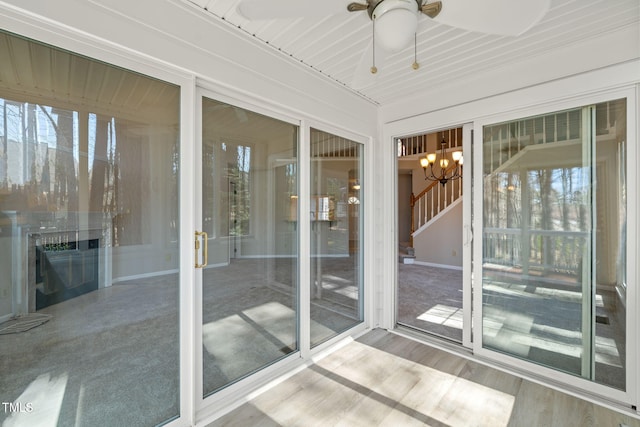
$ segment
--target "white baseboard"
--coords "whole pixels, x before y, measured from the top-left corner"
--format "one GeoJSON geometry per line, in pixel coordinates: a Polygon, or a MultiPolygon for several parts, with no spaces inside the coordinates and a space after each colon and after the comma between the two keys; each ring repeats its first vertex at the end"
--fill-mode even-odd
{"type": "Polygon", "coordinates": [[[126,276],[115,278],[112,280],[112,284],[132,280],[136,280],[167,275],[180,273],[178,269],[169,270],[159,271],[141,274],[126,276]]]}
{"type": "Polygon", "coordinates": [[[462,271],[464,269],[460,266],[456,266],[441,264],[432,263],[420,261],[415,260],[414,263],[416,265],[426,266],[429,267],[442,268],[446,269],[462,271]]]}

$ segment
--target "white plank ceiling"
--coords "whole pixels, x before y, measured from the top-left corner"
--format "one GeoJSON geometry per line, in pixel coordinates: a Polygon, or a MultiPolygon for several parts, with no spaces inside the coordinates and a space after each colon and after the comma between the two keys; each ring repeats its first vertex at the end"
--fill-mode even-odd
{"type": "MultiPolygon", "coordinates": [[[[521,59],[534,57],[626,26],[637,25],[640,20],[640,0],[552,0],[550,10],[537,25],[518,37],[497,36],[467,31],[436,23],[425,16],[420,17],[417,35],[417,58],[421,68],[413,71],[414,45],[392,55],[376,50],[377,75],[370,74],[372,51],[371,43],[372,27],[367,11],[350,13],[345,9],[351,0],[344,0],[344,11],[333,14],[323,14],[323,0],[318,0],[316,16],[310,17],[257,20],[248,20],[239,14],[237,8],[240,0],[181,0],[200,8],[213,19],[224,21],[249,37],[254,37],[268,48],[299,62],[376,103],[382,105],[416,93],[426,92],[435,85],[446,85],[464,81],[477,73],[487,71],[521,59]]],[[[335,7],[328,7],[328,13],[335,12],[335,7]]]]}

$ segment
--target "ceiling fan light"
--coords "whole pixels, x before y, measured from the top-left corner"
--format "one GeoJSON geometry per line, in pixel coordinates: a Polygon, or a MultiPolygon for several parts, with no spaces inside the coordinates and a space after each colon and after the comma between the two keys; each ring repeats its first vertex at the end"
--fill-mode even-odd
{"type": "Polygon", "coordinates": [[[418,17],[418,3],[414,0],[383,0],[377,5],[372,14],[372,18],[375,22],[375,33],[376,41],[384,50],[396,52],[408,46],[413,39],[417,29],[418,17]]]}

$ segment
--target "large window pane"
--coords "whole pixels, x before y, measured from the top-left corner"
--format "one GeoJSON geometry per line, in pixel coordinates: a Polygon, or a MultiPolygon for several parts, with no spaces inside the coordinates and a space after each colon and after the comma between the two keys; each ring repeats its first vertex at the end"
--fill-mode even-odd
{"type": "Polygon", "coordinates": [[[626,319],[626,100],[620,100],[484,127],[483,295],[483,342],[484,346],[623,390],[625,386],[626,319]]]}
{"type": "Polygon", "coordinates": [[[297,161],[298,127],[294,125],[204,97],[202,103],[203,192],[202,196],[203,226],[209,237],[208,264],[203,277],[203,378],[205,396],[282,358],[298,349],[297,327],[298,309],[298,237],[297,218],[292,208],[298,196],[297,161]]]}
{"type": "Polygon", "coordinates": [[[319,344],[362,321],[362,283],[363,278],[362,259],[362,226],[363,222],[362,177],[362,145],[350,140],[311,128],[311,236],[310,259],[311,273],[311,346],[319,344]]]}
{"type": "Polygon", "coordinates": [[[178,305],[178,224],[179,87],[6,33],[0,33],[0,55],[4,63],[0,89],[0,305],[0,400],[30,406],[31,412],[0,411],[0,424],[39,425],[35,420],[49,420],[54,425],[154,425],[175,417],[179,414],[178,305]]]}

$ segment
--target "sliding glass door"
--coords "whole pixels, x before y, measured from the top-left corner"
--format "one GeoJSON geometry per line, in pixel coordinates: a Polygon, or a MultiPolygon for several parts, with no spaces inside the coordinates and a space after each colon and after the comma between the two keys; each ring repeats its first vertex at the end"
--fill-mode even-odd
{"type": "Polygon", "coordinates": [[[484,126],[482,148],[482,227],[481,341],[483,347],[624,391],[626,387],[626,249],[627,197],[626,160],[627,156],[626,99],[621,99],[548,114],[484,126]]]}
{"type": "Polygon", "coordinates": [[[312,348],[363,322],[363,244],[363,177],[362,173],[363,147],[360,143],[312,128],[311,134],[310,231],[310,339],[312,348]]]}
{"type": "Polygon", "coordinates": [[[202,368],[203,398],[277,361],[298,350],[298,235],[296,202],[298,195],[298,126],[203,96],[201,100],[202,122],[202,160],[201,231],[197,235],[198,262],[203,269],[202,286],[202,368]]]}

